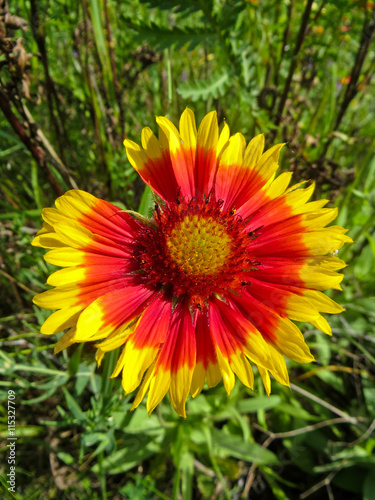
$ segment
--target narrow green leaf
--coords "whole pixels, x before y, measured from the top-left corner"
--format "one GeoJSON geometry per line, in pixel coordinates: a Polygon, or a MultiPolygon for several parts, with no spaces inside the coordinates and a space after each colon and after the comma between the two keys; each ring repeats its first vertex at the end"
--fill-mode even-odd
{"type": "Polygon", "coordinates": [[[242,413],[249,413],[256,412],[261,409],[266,410],[273,408],[281,404],[281,398],[276,395],[272,395],[269,397],[265,396],[257,397],[256,396],[248,399],[241,400],[236,404],[239,412],[242,413]]]}
{"type": "Polygon", "coordinates": [[[375,500],[375,468],[371,468],[373,469],[370,469],[367,475],[363,485],[363,500],[375,500]]]}
{"type": "Polygon", "coordinates": [[[79,405],[69,392],[65,387],[62,388],[66,401],[69,410],[73,416],[75,418],[79,421],[78,422],[82,423],[86,421],[86,417],[79,405]]]}
{"type": "Polygon", "coordinates": [[[277,457],[270,451],[257,444],[250,441],[246,442],[240,437],[227,434],[220,430],[216,429],[212,430],[213,446],[217,454],[224,456],[229,456],[249,462],[255,462],[259,464],[265,464],[278,463],[277,457]]]}

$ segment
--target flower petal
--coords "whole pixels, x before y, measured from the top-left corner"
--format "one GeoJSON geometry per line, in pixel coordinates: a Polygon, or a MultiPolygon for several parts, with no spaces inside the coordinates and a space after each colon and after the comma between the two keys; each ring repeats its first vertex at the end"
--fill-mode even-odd
{"type": "Polygon", "coordinates": [[[187,304],[178,303],[173,312],[170,328],[160,352],[157,362],[155,376],[151,382],[150,386],[150,390],[147,402],[147,409],[150,413],[164,396],[169,387],[169,393],[172,405],[180,416],[186,417],[185,406],[186,400],[190,390],[191,382],[196,360],[196,356],[195,333],[190,312],[187,304]]]}
{"type": "Polygon", "coordinates": [[[208,319],[205,314],[198,312],[196,320],[195,334],[196,342],[196,364],[193,375],[191,386],[191,393],[192,397],[196,397],[202,390],[206,377],[209,388],[217,385],[221,378],[220,371],[213,341],[210,332],[208,324],[208,319]]]}
{"type": "Polygon", "coordinates": [[[123,363],[124,368],[122,385],[125,393],[129,393],[139,386],[145,372],[155,359],[157,358],[160,347],[165,341],[169,328],[171,313],[171,302],[157,297],[145,310],[141,317],[133,334],[128,341],[125,348],[123,363]]]}
{"type": "Polygon", "coordinates": [[[217,168],[217,154],[216,154],[219,137],[217,115],[216,110],[207,114],[203,119],[199,127],[197,135],[197,149],[195,171],[195,178],[196,196],[201,197],[210,193],[213,187],[217,168]]]}
{"type": "Polygon", "coordinates": [[[155,294],[155,292],[141,286],[132,286],[122,289],[116,290],[103,294],[88,306],[83,312],[79,318],[77,325],[76,341],[86,341],[92,339],[103,338],[108,336],[112,332],[122,325],[129,324],[134,318],[140,314],[155,294]],[[100,333],[101,337],[95,336],[100,333]]]}

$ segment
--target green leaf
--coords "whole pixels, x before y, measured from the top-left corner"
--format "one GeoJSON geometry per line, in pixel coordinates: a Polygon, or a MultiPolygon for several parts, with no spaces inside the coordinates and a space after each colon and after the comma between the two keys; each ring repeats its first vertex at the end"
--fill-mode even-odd
{"type": "Polygon", "coordinates": [[[320,417],[312,415],[302,408],[294,405],[284,403],[279,405],[279,410],[282,412],[292,416],[292,417],[301,419],[306,420],[314,420],[316,421],[320,419],[320,417]]]}
{"type": "Polygon", "coordinates": [[[217,35],[214,31],[207,29],[196,29],[188,28],[182,29],[175,27],[171,29],[162,28],[152,23],[150,25],[142,24],[137,25],[128,20],[126,22],[127,26],[137,32],[136,39],[149,42],[150,45],[161,50],[171,47],[178,49],[180,49],[186,45],[187,50],[193,50],[198,45],[206,41],[216,41],[217,35]]]}
{"type": "Polygon", "coordinates": [[[364,482],[363,487],[363,500],[375,500],[375,470],[373,467],[368,473],[364,482]]]}
{"type": "Polygon", "coordinates": [[[74,463],[75,461],[75,460],[72,455],[68,454],[70,453],[62,452],[62,451],[57,453],[57,457],[61,460],[67,465],[70,465],[74,463]]]}
{"type": "Polygon", "coordinates": [[[280,486],[275,480],[275,479],[267,474],[264,474],[265,477],[267,481],[271,488],[273,494],[277,500],[289,500],[289,498],[285,493],[280,486]]]}
{"type": "Polygon", "coordinates": [[[361,498],[359,496],[363,490],[364,483],[366,478],[367,472],[366,470],[358,467],[350,467],[349,469],[345,469],[337,473],[333,479],[333,484],[338,487],[345,491],[358,494],[357,498],[361,498]]]}
{"type": "MultiPolygon", "coordinates": [[[[112,453],[109,457],[107,457],[103,460],[102,465],[104,472],[111,474],[117,474],[125,472],[133,468],[156,453],[160,452],[160,448],[156,443],[150,442],[145,444],[145,440],[140,437],[134,436],[126,439],[127,447],[112,453]]],[[[99,473],[99,464],[97,464],[91,469],[95,473],[99,473]]]]}
{"type": "Polygon", "coordinates": [[[146,186],[143,192],[140,204],[138,210],[139,213],[144,216],[147,217],[149,216],[154,205],[154,200],[152,192],[149,186],[146,186]]]}
{"type": "Polygon", "coordinates": [[[52,386],[46,391],[38,397],[26,400],[25,399],[21,400],[22,404],[28,405],[31,406],[35,404],[39,403],[49,398],[55,393],[57,388],[62,385],[66,383],[67,379],[68,378],[63,375],[64,376],[54,379],[54,382],[57,382],[57,384],[52,386]]]}
{"type": "Polygon", "coordinates": [[[313,469],[314,472],[319,473],[323,473],[328,471],[351,467],[356,465],[361,466],[371,466],[371,467],[375,466],[375,456],[369,456],[365,457],[355,457],[347,459],[339,460],[333,462],[325,465],[319,466],[315,466],[313,469]]]}
{"type": "Polygon", "coordinates": [[[105,80],[107,85],[107,89],[112,93],[111,97],[114,98],[113,80],[112,69],[109,56],[107,47],[106,42],[104,30],[102,25],[101,14],[101,9],[102,3],[98,0],[90,0],[90,11],[96,46],[98,53],[103,69],[103,76],[105,80]]]}
{"type": "Polygon", "coordinates": [[[94,445],[100,441],[102,441],[106,436],[106,434],[102,432],[89,432],[91,433],[86,433],[82,436],[84,447],[89,447],[94,445]]]}
{"type": "Polygon", "coordinates": [[[86,417],[79,405],[69,392],[64,386],[62,389],[65,397],[68,408],[71,413],[75,419],[77,419],[79,423],[84,423],[82,422],[86,421],[86,417]]]}
{"type": "Polygon", "coordinates": [[[177,88],[177,92],[181,95],[183,99],[191,99],[195,102],[201,99],[205,100],[211,97],[216,99],[221,95],[225,94],[226,89],[231,83],[229,71],[223,70],[213,74],[210,79],[200,80],[193,83],[186,83],[182,84],[177,88]]]}
{"type": "Polygon", "coordinates": [[[151,8],[156,8],[162,10],[173,11],[177,13],[183,13],[181,12],[190,13],[195,12],[202,9],[199,0],[187,0],[183,2],[176,2],[172,0],[139,0],[143,3],[147,4],[151,8]]]}
{"type": "Polygon", "coordinates": [[[17,144],[5,150],[1,151],[0,152],[0,158],[3,158],[19,150],[24,148],[24,145],[22,144],[17,144]]]}
{"type": "Polygon", "coordinates": [[[92,376],[96,366],[96,363],[95,363],[88,365],[81,363],[78,368],[78,370],[76,374],[75,392],[76,392],[77,396],[81,395],[89,381],[92,376]]]}
{"type": "Polygon", "coordinates": [[[236,405],[240,413],[249,413],[256,412],[259,410],[267,410],[273,408],[281,404],[281,399],[278,395],[273,395],[269,397],[265,396],[255,397],[257,396],[239,401],[236,405]]]}
{"type": "Polygon", "coordinates": [[[180,462],[179,467],[181,471],[181,484],[182,482],[181,488],[182,498],[185,500],[191,500],[192,498],[193,485],[194,469],[194,458],[192,454],[186,450],[180,457],[180,462]]]}
{"type": "Polygon", "coordinates": [[[342,377],[336,374],[329,370],[321,370],[317,371],[316,376],[334,389],[344,395],[345,393],[344,381],[343,381],[342,377]]]}
{"type": "Polygon", "coordinates": [[[149,416],[145,407],[142,406],[137,408],[135,412],[131,414],[131,418],[129,422],[126,427],[126,432],[130,434],[138,434],[142,433],[145,434],[149,434],[160,433],[163,429],[157,417],[153,414],[149,416]]]}
{"type": "Polygon", "coordinates": [[[3,375],[7,374],[8,375],[12,373],[15,369],[15,364],[16,366],[15,360],[13,359],[7,354],[4,351],[0,350],[0,373],[3,375]]]}
{"type": "Polygon", "coordinates": [[[265,464],[278,463],[277,457],[270,451],[255,443],[248,441],[249,442],[244,441],[242,437],[227,434],[220,430],[215,429],[212,431],[213,447],[217,454],[223,456],[229,456],[249,462],[255,462],[259,464],[265,464]]]}

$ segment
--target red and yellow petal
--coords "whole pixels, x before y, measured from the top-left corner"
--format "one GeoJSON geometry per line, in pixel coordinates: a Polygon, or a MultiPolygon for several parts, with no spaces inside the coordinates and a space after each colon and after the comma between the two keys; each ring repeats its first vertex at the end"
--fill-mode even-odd
{"type": "MultiPolygon", "coordinates": [[[[191,160],[194,153],[192,150],[188,150],[183,144],[180,134],[172,122],[165,117],[157,117],[156,121],[168,142],[170,158],[173,170],[181,195],[190,200],[194,195],[194,165],[191,160]]],[[[186,125],[186,129],[192,128],[189,135],[189,142],[192,142],[194,131],[192,121],[191,115],[186,125]]]]}
{"type": "MultiPolygon", "coordinates": [[[[196,157],[197,139],[197,131],[194,113],[187,107],[183,113],[182,113],[179,124],[180,135],[182,143],[182,147],[185,153],[185,156],[188,167],[193,176],[192,178],[194,182],[194,174],[196,157]]],[[[195,192],[194,185],[193,183],[191,192],[192,196],[195,192]]]]}
{"type": "Polygon", "coordinates": [[[156,298],[146,309],[142,315],[133,334],[129,339],[124,349],[123,364],[127,368],[123,372],[122,386],[126,394],[135,390],[140,384],[145,372],[157,357],[161,346],[164,343],[169,330],[172,306],[171,302],[162,298],[156,298]]]}
{"type": "Polygon", "coordinates": [[[113,290],[106,293],[105,291],[97,298],[87,306],[80,316],[77,323],[77,331],[74,339],[79,342],[107,337],[111,333],[123,325],[127,325],[140,314],[151,301],[156,292],[140,286],[128,286],[113,290]]]}
{"type": "Polygon", "coordinates": [[[161,198],[167,201],[175,200],[178,186],[174,174],[169,154],[169,150],[164,148],[162,144],[157,140],[148,128],[142,138],[146,150],[143,149],[134,142],[130,140],[126,139],[124,143],[129,161],[133,167],[139,174],[145,183],[149,185],[161,198]]]}
{"type": "Polygon", "coordinates": [[[197,135],[197,144],[196,161],[194,174],[195,182],[195,193],[198,198],[204,195],[208,196],[211,192],[213,188],[218,164],[217,159],[217,151],[219,136],[219,131],[216,110],[207,114],[203,119],[200,124],[197,135]]]}
{"type": "Polygon", "coordinates": [[[278,158],[283,144],[279,144],[271,148],[264,153],[260,155],[260,152],[263,148],[264,144],[262,136],[257,136],[254,140],[253,146],[250,143],[244,154],[244,167],[248,172],[242,187],[238,192],[236,197],[233,201],[234,207],[238,210],[238,214],[245,219],[249,217],[256,209],[268,200],[266,193],[267,186],[271,184],[275,173],[278,168],[278,158]]]}
{"type": "MultiPolygon", "coordinates": [[[[240,363],[239,356],[241,353],[247,356],[251,361],[268,369],[273,369],[273,362],[266,342],[256,327],[255,327],[240,313],[228,305],[217,298],[213,298],[210,303],[209,316],[210,329],[216,348],[216,352],[226,388],[230,393],[233,379],[229,371],[239,370],[240,363]]],[[[240,378],[251,380],[251,377],[243,364],[240,378]]]]}
{"type": "MultiPolygon", "coordinates": [[[[298,362],[307,363],[314,360],[307,345],[304,340],[303,336],[298,327],[287,318],[281,316],[273,309],[255,298],[248,292],[244,292],[240,297],[231,295],[229,301],[232,306],[237,309],[240,317],[246,317],[249,322],[259,331],[266,342],[291,359],[298,362]]],[[[256,360],[254,360],[258,366],[262,366],[273,372],[276,368],[275,366],[266,366],[265,363],[260,363],[256,360]]]]}
{"type": "Polygon", "coordinates": [[[56,232],[56,223],[62,222],[66,223],[71,220],[75,220],[85,228],[91,232],[104,237],[121,244],[130,244],[133,240],[135,234],[139,228],[139,224],[121,209],[108,202],[97,198],[83,191],[77,190],[71,190],[56,200],[55,204],[57,209],[54,215],[52,212],[55,209],[47,209],[43,210],[43,217],[45,221],[50,223],[56,232]]]}
{"type": "Polygon", "coordinates": [[[186,400],[190,390],[191,382],[196,360],[196,355],[195,334],[192,320],[188,305],[179,302],[174,310],[169,331],[162,347],[156,364],[154,377],[151,383],[147,403],[147,409],[150,413],[164,396],[168,389],[171,402],[177,413],[186,418],[185,406],[186,400]]]}
{"type": "Polygon", "coordinates": [[[203,388],[206,379],[209,387],[213,387],[217,385],[221,379],[221,375],[214,344],[211,335],[208,323],[208,319],[205,314],[198,312],[196,318],[195,330],[196,348],[196,363],[191,384],[190,392],[193,397],[197,397],[203,388]]]}
{"type": "Polygon", "coordinates": [[[219,166],[215,182],[215,194],[217,198],[224,200],[224,209],[228,208],[230,209],[234,206],[239,194],[250,175],[250,170],[244,164],[244,153],[246,145],[244,137],[240,134],[236,134],[229,139],[229,143],[220,157],[219,166]]]}

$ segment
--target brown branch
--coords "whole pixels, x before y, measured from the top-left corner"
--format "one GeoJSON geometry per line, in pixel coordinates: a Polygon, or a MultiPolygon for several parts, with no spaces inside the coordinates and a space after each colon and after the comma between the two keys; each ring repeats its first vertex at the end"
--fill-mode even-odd
{"type": "Polygon", "coordinates": [[[335,476],[341,469],[342,468],[338,469],[338,470],[330,472],[330,474],[324,479],[300,495],[300,499],[302,500],[306,498],[325,486],[327,487],[327,491],[329,496],[329,500],[333,497],[329,494],[330,490],[328,489],[330,485],[331,482],[335,476]]]}
{"type": "MultiPolygon", "coordinates": [[[[262,427],[255,423],[253,427],[269,435],[262,445],[262,448],[265,449],[269,447],[272,442],[276,439],[283,439],[297,436],[298,435],[303,434],[317,430],[321,428],[338,424],[350,423],[347,418],[340,417],[320,422],[297,429],[291,431],[279,433],[273,433],[268,431],[262,427]]],[[[248,498],[249,493],[253,483],[255,479],[255,474],[258,467],[258,463],[254,462],[251,466],[249,470],[242,495],[242,498],[248,498]]]]}
{"type": "Polygon", "coordinates": [[[306,35],[306,30],[308,23],[312,5],[314,0],[308,0],[302,17],[299,31],[293,53],[291,61],[287,78],[284,85],[284,89],[281,97],[279,103],[275,119],[275,125],[278,126],[281,121],[285,105],[290,88],[294,72],[296,68],[298,59],[298,55],[301,48],[306,35]]]}
{"type": "Polygon", "coordinates": [[[34,125],[36,130],[36,135],[38,139],[50,156],[51,159],[55,166],[57,166],[60,172],[64,179],[71,185],[73,189],[79,189],[74,179],[71,175],[71,171],[65,165],[57,154],[52,145],[44,134],[40,127],[38,127],[34,119],[26,105],[22,105],[22,110],[30,126],[34,125]]]}
{"type": "Polygon", "coordinates": [[[55,115],[52,95],[54,94],[56,102],[58,103],[57,95],[52,78],[51,78],[49,70],[49,65],[45,40],[44,36],[40,29],[40,20],[37,8],[37,4],[35,0],[30,0],[31,14],[32,18],[30,23],[31,25],[33,36],[38,46],[38,49],[40,53],[45,74],[45,85],[47,102],[52,123],[55,131],[55,135],[59,146],[59,151],[63,162],[66,163],[64,152],[64,146],[62,140],[63,133],[65,137],[66,135],[63,125],[60,126],[55,115]]]}
{"type": "MultiPolygon", "coordinates": [[[[375,3],[372,10],[372,17],[369,22],[365,16],[364,24],[360,44],[350,76],[350,81],[346,89],[334,127],[333,132],[337,131],[348,108],[351,102],[358,92],[358,80],[366,57],[368,53],[370,44],[372,40],[375,30],[375,3]]],[[[325,144],[323,151],[320,157],[319,163],[323,163],[327,152],[335,136],[332,132],[329,138],[325,144]]]]}
{"type": "Polygon", "coordinates": [[[290,387],[291,389],[308,398],[324,407],[328,409],[333,413],[345,419],[349,422],[353,424],[357,424],[359,420],[355,417],[352,417],[334,406],[311,393],[294,384],[290,383],[290,387]]]}
{"type": "Polygon", "coordinates": [[[12,110],[7,96],[1,88],[0,91],[0,108],[9,122],[15,132],[28,149],[34,158],[45,173],[48,180],[56,195],[60,196],[64,193],[49,167],[45,159],[44,153],[40,149],[27,134],[24,128],[12,110]]]}
{"type": "Polygon", "coordinates": [[[326,0],[323,0],[319,8],[312,21],[312,24],[315,25],[315,24],[318,20],[327,2],[326,0]]]}
{"type": "MultiPolygon", "coordinates": [[[[246,481],[244,489],[241,496],[243,498],[248,498],[250,490],[255,479],[255,474],[258,467],[258,463],[257,462],[253,462],[249,470],[246,481]]],[[[271,434],[262,445],[262,448],[265,449],[271,444],[274,439],[273,435],[271,434]]]]}
{"type": "Polygon", "coordinates": [[[4,276],[5,278],[25,291],[30,294],[35,295],[36,293],[36,291],[32,290],[26,286],[4,271],[3,272],[0,268],[0,275],[4,276]]]}
{"type": "Polygon", "coordinates": [[[364,25],[359,49],[358,50],[355,61],[350,77],[350,81],[347,87],[335,125],[334,130],[337,130],[350,103],[357,93],[358,91],[358,80],[374,33],[375,31],[375,21],[374,17],[375,9],[375,5],[374,3],[373,12],[373,17],[367,24],[366,19],[364,25]]]}
{"type": "Polygon", "coordinates": [[[276,88],[278,85],[279,78],[281,63],[283,59],[283,58],[289,35],[292,15],[295,0],[291,0],[288,7],[287,16],[287,24],[284,31],[283,36],[283,40],[280,52],[280,56],[275,69],[275,83],[274,81],[276,88]]]}

